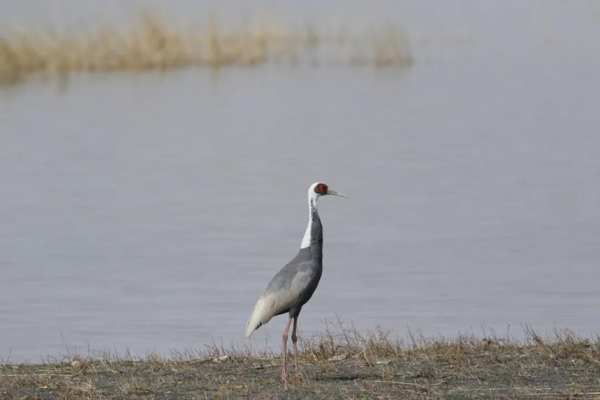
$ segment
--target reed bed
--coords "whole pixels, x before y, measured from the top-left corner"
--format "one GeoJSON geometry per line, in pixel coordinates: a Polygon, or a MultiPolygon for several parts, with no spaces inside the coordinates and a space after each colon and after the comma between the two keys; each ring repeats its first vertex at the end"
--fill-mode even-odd
{"type": "Polygon", "coordinates": [[[309,64],[335,63],[345,65],[371,65],[375,67],[405,67],[412,63],[409,41],[405,33],[395,26],[387,25],[359,34],[342,31],[334,33],[321,30],[310,24],[300,27],[287,27],[280,23],[265,20],[232,29],[221,25],[216,19],[210,18],[204,26],[183,28],[167,23],[164,18],[152,13],[146,13],[139,16],[129,29],[117,29],[113,27],[100,27],[87,32],[75,32],[12,30],[0,35],[0,84],[15,84],[35,75],[52,76],[63,76],[76,72],[95,72],[165,70],[191,66],[217,68],[232,66],[251,66],[268,63],[309,64]]]}

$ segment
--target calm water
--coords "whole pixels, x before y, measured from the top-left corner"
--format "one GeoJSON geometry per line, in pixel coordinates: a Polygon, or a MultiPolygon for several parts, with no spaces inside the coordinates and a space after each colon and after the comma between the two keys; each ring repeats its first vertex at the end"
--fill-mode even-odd
{"type": "MultiPolygon", "coordinates": [[[[208,342],[278,346],[284,319],[276,318],[249,342],[242,338],[244,325],[255,300],[273,274],[295,254],[306,225],[305,191],[308,184],[320,178],[352,199],[322,199],[320,209],[325,228],[325,271],[318,291],[303,312],[299,324],[304,335],[322,331],[325,319],[339,318],[364,330],[380,326],[403,336],[410,329],[428,335],[454,335],[459,332],[521,335],[524,323],[545,332],[566,327],[586,336],[600,332],[600,186],[599,127],[600,13],[594,2],[518,2],[490,9],[471,1],[426,8],[421,2],[381,3],[367,19],[391,13],[414,35],[415,66],[407,70],[336,67],[269,66],[252,69],[227,69],[218,74],[192,69],[172,73],[73,77],[65,87],[36,81],[0,92],[0,359],[33,361],[71,351],[108,350],[138,354],[200,348],[208,342]]],[[[1,21],[38,21],[44,16],[37,1],[9,2],[1,21]]],[[[90,0],[66,11],[69,0],[54,3],[49,19],[85,20],[96,7],[90,0]]],[[[179,1],[174,9],[199,11],[205,4],[179,1]]],[[[317,2],[301,10],[308,15],[320,16],[317,2]]],[[[347,9],[361,15],[358,2],[347,9]]]]}

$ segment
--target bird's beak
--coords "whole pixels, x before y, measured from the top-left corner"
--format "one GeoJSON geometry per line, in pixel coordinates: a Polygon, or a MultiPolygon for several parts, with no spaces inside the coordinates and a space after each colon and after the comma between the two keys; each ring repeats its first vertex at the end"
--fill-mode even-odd
{"type": "Polygon", "coordinates": [[[328,190],[327,193],[327,195],[331,195],[340,197],[345,198],[349,198],[346,195],[339,193],[333,190],[328,190]]]}

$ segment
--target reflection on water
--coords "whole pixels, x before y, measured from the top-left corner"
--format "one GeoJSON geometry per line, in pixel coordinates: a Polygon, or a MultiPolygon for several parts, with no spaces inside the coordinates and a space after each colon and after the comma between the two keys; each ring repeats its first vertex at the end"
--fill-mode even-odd
{"type": "MultiPolygon", "coordinates": [[[[514,43],[512,36],[452,47],[433,43],[421,48],[414,67],[407,71],[337,68],[292,68],[230,69],[216,76],[194,69],[174,73],[77,76],[63,92],[46,83],[31,83],[0,93],[0,180],[1,184],[0,231],[0,357],[26,361],[63,353],[69,348],[143,352],[200,347],[209,342],[242,343],[243,326],[257,296],[271,277],[296,251],[306,225],[305,192],[307,184],[321,178],[352,197],[347,201],[322,201],[320,207],[325,229],[324,275],[318,290],[301,315],[300,328],[306,335],[322,330],[324,318],[351,321],[360,329],[380,326],[405,334],[408,327],[428,335],[491,331],[520,335],[522,323],[543,330],[567,327],[585,335],[598,332],[600,229],[597,92],[599,59],[588,41],[545,44],[535,35],[514,43]]],[[[253,344],[277,343],[283,321],[276,319],[257,333],[253,344]]],[[[549,6],[543,16],[552,21],[555,9],[549,6]]],[[[593,28],[583,23],[576,29],[579,34],[593,28]]]]}

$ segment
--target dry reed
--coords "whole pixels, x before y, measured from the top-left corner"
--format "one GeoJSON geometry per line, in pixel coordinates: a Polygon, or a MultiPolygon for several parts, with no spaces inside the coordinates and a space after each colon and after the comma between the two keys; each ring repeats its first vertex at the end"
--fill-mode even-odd
{"type": "Polygon", "coordinates": [[[391,25],[362,34],[339,33],[335,34],[323,33],[311,25],[289,29],[278,23],[264,21],[234,29],[226,29],[214,19],[209,19],[205,29],[191,28],[187,29],[177,28],[166,23],[164,19],[154,14],[145,13],[127,30],[119,30],[112,27],[99,28],[85,33],[46,31],[12,31],[0,36],[0,84],[14,84],[36,74],[48,76],[64,76],[74,72],[91,72],[163,70],[188,66],[204,66],[212,68],[231,66],[250,66],[269,62],[294,64],[309,59],[313,62],[331,62],[348,65],[407,66],[412,62],[408,40],[403,32],[391,25]]]}

